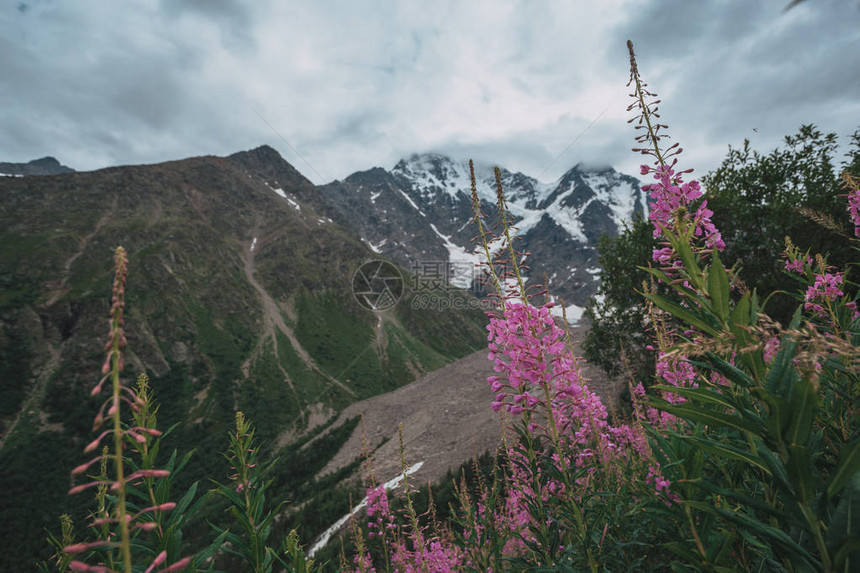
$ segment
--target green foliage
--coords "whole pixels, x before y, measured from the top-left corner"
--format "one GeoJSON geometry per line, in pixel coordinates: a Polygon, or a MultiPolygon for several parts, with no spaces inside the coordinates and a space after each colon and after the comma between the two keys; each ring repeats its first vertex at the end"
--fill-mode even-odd
{"type": "Polygon", "coordinates": [[[616,239],[604,236],[599,240],[598,247],[602,281],[597,295],[589,301],[585,314],[590,326],[583,343],[583,351],[585,359],[599,366],[611,376],[619,376],[625,373],[625,364],[618,358],[624,356],[636,380],[647,380],[654,371],[654,355],[645,348],[650,342],[646,330],[648,318],[640,293],[644,283],[649,283],[649,274],[638,266],[646,264],[658,242],[653,236],[653,227],[647,220],[637,217],[616,239]]]}
{"type": "Polygon", "coordinates": [[[0,320],[0,380],[4,381],[0,389],[0,433],[5,432],[6,426],[2,419],[10,417],[17,413],[26,395],[25,391],[30,380],[31,347],[31,343],[19,325],[21,318],[8,322],[0,320]]]}
{"type": "MultiPolygon", "coordinates": [[[[785,137],[785,146],[765,155],[751,149],[749,141],[739,150],[731,147],[721,167],[702,178],[707,190],[708,207],[714,211],[713,221],[721,231],[727,246],[721,257],[728,267],[738,266],[737,277],[749,284],[754,284],[761,300],[768,299],[767,310],[770,316],[787,325],[796,305],[793,297],[782,294],[767,299],[773,292],[794,290],[794,285],[786,281],[784,261],[776,255],[783,250],[786,235],[802,250],[829,254],[828,263],[842,269],[852,258],[844,237],[809,218],[844,228],[845,203],[840,178],[835,168],[836,134],[824,135],[812,125],[803,125],[796,135],[785,137]]],[[[616,238],[603,237],[598,246],[603,278],[598,294],[590,301],[586,313],[592,324],[583,344],[585,358],[615,377],[625,371],[621,351],[637,381],[648,381],[654,369],[653,354],[644,350],[650,338],[647,328],[649,321],[643,300],[638,294],[649,275],[642,269],[652,264],[651,252],[658,245],[652,235],[653,226],[645,221],[637,220],[616,238]]],[[[843,167],[856,174],[860,172],[860,133],[859,129],[853,136],[843,167]]],[[[662,281],[656,286],[661,299],[678,301],[662,281]]]]}
{"type": "Polygon", "coordinates": [[[258,448],[251,425],[239,411],[236,416],[236,431],[230,435],[230,444],[227,455],[232,471],[229,484],[219,484],[215,491],[229,502],[228,509],[234,523],[234,530],[212,525],[226,543],[220,547],[225,552],[240,559],[244,570],[260,573],[270,573],[280,567],[286,568],[290,571],[307,571],[315,569],[313,562],[306,560],[299,544],[297,535],[294,530],[275,548],[268,543],[273,531],[274,521],[286,501],[271,507],[267,504],[266,493],[273,480],[268,477],[275,462],[258,465],[258,448]]]}
{"type": "MultiPolygon", "coordinates": [[[[783,250],[785,237],[789,236],[802,251],[808,249],[815,253],[828,253],[828,263],[842,269],[852,258],[844,236],[815,223],[814,218],[845,231],[845,204],[840,177],[835,168],[836,134],[824,134],[812,125],[803,125],[795,135],[785,137],[785,145],[765,155],[751,149],[749,140],[745,140],[741,149],[729,148],[728,154],[720,167],[703,178],[709,206],[714,212],[713,220],[722,233],[726,246],[723,256],[729,265],[740,264],[739,277],[749,284],[755,284],[760,296],[765,297],[774,292],[785,290],[784,263],[776,254],[783,250]]],[[[780,296],[773,298],[766,309],[772,317],[786,324],[794,310],[794,302],[790,297],[780,296]]],[[[860,132],[858,132],[840,170],[860,169],[860,132]]]]}
{"type": "Polygon", "coordinates": [[[36,560],[49,560],[54,551],[45,541],[44,527],[50,525],[49,531],[57,532],[59,508],[71,515],[74,521],[78,522],[86,516],[88,503],[83,498],[70,498],[67,494],[69,483],[69,469],[80,462],[79,445],[68,436],[54,432],[44,432],[38,433],[34,432],[28,442],[9,446],[0,451],[0,517],[0,537],[7,546],[16,550],[0,552],[0,571],[31,571],[36,560]],[[44,489],[33,488],[34,475],[44,489]]]}
{"type": "MultiPolygon", "coordinates": [[[[779,333],[779,351],[770,362],[765,358],[758,304],[749,304],[750,292],[736,305],[731,299],[726,273],[716,252],[702,260],[684,254],[689,248],[687,236],[667,236],[684,263],[671,286],[688,301],[684,309],[655,294],[646,297],[697,333],[695,342],[681,343],[682,352],[699,355],[697,387],[655,386],[684,398],[683,404],[652,397],[652,405],[679,418],[683,423],[655,441],[658,457],[670,480],[680,485],[681,503],[674,512],[678,534],[693,533],[666,547],[700,569],[729,569],[739,560],[748,568],[779,563],[789,571],[850,571],[860,540],[860,514],[854,514],[856,477],[860,475],[860,419],[855,415],[860,404],[860,381],[856,372],[857,343],[860,339],[860,321],[852,319],[850,312],[830,315],[830,338],[823,338],[807,325],[798,307],[788,329],[779,333]],[[693,286],[693,291],[684,286],[683,279],[693,286]],[[840,342],[844,332],[848,343],[840,342]]],[[[660,271],[652,271],[669,284],[660,271]]]]}

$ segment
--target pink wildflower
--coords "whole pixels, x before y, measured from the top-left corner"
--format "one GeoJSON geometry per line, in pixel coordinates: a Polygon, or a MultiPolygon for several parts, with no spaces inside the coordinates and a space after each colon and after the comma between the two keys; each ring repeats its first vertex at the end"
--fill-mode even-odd
{"type": "Polygon", "coordinates": [[[775,337],[771,337],[765,342],[765,346],[763,350],[763,358],[766,363],[770,363],[775,357],[778,352],[780,346],[780,342],[779,338],[775,337]]]}
{"type": "Polygon", "coordinates": [[[844,280],[844,273],[826,273],[816,275],[814,284],[808,288],[804,298],[805,302],[804,306],[805,310],[811,311],[820,316],[826,316],[825,307],[820,303],[834,302],[837,298],[842,297],[844,293],[841,288],[844,280]]]}
{"type": "Polygon", "coordinates": [[[368,519],[369,537],[379,536],[384,537],[386,531],[394,528],[394,518],[390,510],[387,493],[383,484],[375,487],[369,487],[366,492],[367,502],[367,511],[368,519]]]}
{"type": "Polygon", "coordinates": [[[855,187],[851,189],[848,195],[848,205],[847,209],[850,217],[855,227],[854,233],[856,237],[860,237],[860,187],[856,187],[856,178],[855,180],[855,187]]]}

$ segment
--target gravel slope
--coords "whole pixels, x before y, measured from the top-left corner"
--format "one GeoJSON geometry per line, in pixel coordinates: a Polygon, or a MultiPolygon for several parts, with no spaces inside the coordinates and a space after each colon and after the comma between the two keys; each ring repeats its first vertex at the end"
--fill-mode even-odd
{"type": "MultiPolygon", "coordinates": [[[[388,438],[375,454],[375,474],[378,482],[387,480],[401,472],[397,433],[399,424],[403,424],[404,453],[407,464],[425,462],[413,478],[413,483],[437,482],[450,469],[455,469],[476,455],[495,448],[501,439],[501,413],[494,413],[489,405],[494,397],[485,379],[494,372],[486,350],[482,350],[431,373],[395,391],[352,404],[339,415],[334,427],[355,416],[363,415],[368,445],[373,448],[388,438]]],[[[601,370],[582,361],[582,369],[591,389],[599,393],[608,407],[616,400],[620,390],[619,382],[608,380],[601,370]]],[[[361,429],[360,425],[321,473],[323,475],[344,466],[362,453],[361,429]]],[[[578,339],[582,330],[573,332],[578,339]]]]}

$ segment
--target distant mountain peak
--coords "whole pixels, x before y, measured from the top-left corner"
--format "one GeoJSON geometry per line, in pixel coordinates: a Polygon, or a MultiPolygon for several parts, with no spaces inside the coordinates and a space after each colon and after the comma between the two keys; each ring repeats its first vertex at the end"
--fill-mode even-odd
{"type": "Polygon", "coordinates": [[[55,158],[50,155],[24,163],[6,163],[0,162],[0,174],[18,176],[41,175],[51,175],[74,172],[75,170],[63,165],[55,158]]]}
{"type": "MultiPolygon", "coordinates": [[[[469,289],[475,276],[474,266],[484,256],[475,252],[472,202],[468,160],[452,158],[440,152],[414,153],[403,158],[389,171],[376,168],[350,175],[345,181],[321,187],[322,192],[354,232],[378,253],[408,268],[422,265],[443,264],[450,285],[469,289]]],[[[647,208],[637,179],[616,171],[610,165],[593,162],[580,162],[554,183],[542,183],[528,175],[499,167],[509,211],[522,239],[521,250],[534,253],[530,259],[532,284],[548,279],[552,293],[581,308],[568,308],[569,312],[580,312],[599,284],[596,242],[602,234],[616,236],[637,211],[641,213],[647,208]]],[[[496,187],[492,163],[475,162],[476,190],[483,209],[491,222],[496,218],[496,187]]]]}
{"type": "Polygon", "coordinates": [[[576,171],[580,173],[614,173],[615,169],[610,165],[606,163],[581,161],[576,164],[571,171],[576,171]]]}
{"type": "Polygon", "coordinates": [[[278,151],[268,145],[264,144],[246,151],[241,151],[233,154],[229,157],[244,156],[249,156],[266,161],[285,161],[278,151]]]}

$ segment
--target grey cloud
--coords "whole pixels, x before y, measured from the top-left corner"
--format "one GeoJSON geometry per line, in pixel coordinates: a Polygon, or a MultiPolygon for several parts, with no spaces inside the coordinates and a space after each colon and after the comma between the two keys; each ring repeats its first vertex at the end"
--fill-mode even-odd
{"type": "Polygon", "coordinates": [[[256,47],[256,41],[254,37],[252,11],[253,3],[243,2],[236,0],[161,0],[160,4],[165,14],[170,17],[201,17],[209,19],[218,25],[222,42],[227,46],[236,49],[248,49],[256,47]]]}
{"type": "Polygon", "coordinates": [[[756,126],[758,143],[776,143],[803,123],[818,123],[823,131],[853,132],[859,116],[860,70],[860,3],[808,0],[785,15],[784,0],[706,2],[617,0],[618,5],[590,2],[492,5],[450,2],[432,6],[407,3],[284,3],[275,1],[163,0],[153,6],[112,6],[91,0],[67,3],[32,0],[0,11],[0,160],[24,161],[50,154],[78,170],[120,163],[143,163],[210,153],[226,154],[268,142],[313,180],[317,180],[290,146],[327,178],[343,178],[353,171],[390,163],[410,153],[434,150],[503,165],[536,176],[561,154],[541,179],[553,179],[581,160],[635,166],[632,129],[625,122],[626,38],[635,41],[643,76],[663,98],[664,119],[699,171],[719,165],[728,144],[739,144],[756,126]],[[564,150],[606,105],[612,108],[569,149],[564,150]],[[254,112],[259,112],[287,142],[287,146],[254,112]]]}

